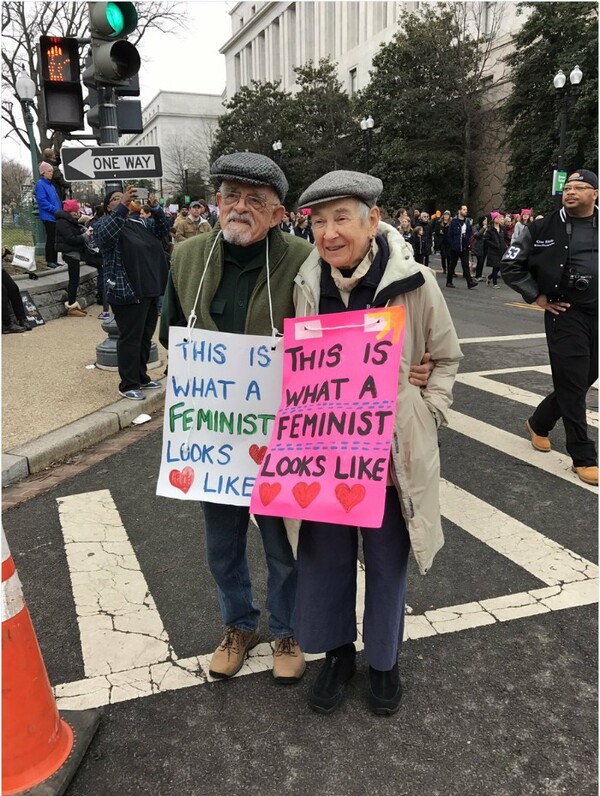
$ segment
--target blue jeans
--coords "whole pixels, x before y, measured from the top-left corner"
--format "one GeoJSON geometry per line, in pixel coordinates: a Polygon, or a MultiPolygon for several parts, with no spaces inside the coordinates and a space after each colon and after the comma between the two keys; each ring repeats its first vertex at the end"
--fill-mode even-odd
{"type": "MultiPolygon", "coordinates": [[[[221,613],[224,624],[246,631],[252,631],[258,627],[260,611],[254,602],[246,553],[249,512],[247,507],[232,506],[206,502],[202,503],[205,523],[207,559],[211,573],[216,582],[221,613]]],[[[255,516],[261,535],[266,558],[268,573],[266,606],[269,612],[269,630],[274,637],[281,638],[294,635],[294,609],[297,579],[297,568],[282,519],[275,517],[255,516]]]]}

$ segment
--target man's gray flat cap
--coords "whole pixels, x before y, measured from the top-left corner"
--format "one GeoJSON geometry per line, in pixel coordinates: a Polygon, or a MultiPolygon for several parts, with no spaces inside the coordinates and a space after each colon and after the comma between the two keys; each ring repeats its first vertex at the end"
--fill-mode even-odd
{"type": "Polygon", "coordinates": [[[380,179],[364,173],[344,170],[336,170],[326,174],[314,182],[303,192],[298,201],[298,207],[303,208],[346,197],[355,197],[370,207],[374,206],[383,189],[383,184],[380,179]]]}
{"type": "Polygon", "coordinates": [[[248,152],[238,152],[220,156],[211,166],[211,176],[218,180],[227,180],[254,185],[266,185],[272,187],[283,203],[289,187],[286,177],[280,167],[268,157],[260,154],[248,152]]]}

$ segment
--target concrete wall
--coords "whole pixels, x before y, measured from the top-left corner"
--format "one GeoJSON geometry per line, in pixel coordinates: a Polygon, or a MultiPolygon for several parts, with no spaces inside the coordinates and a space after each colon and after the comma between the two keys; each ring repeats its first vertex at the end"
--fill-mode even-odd
{"type": "MultiPolygon", "coordinates": [[[[68,272],[66,265],[59,268],[49,271],[38,272],[38,280],[30,280],[27,274],[12,276],[20,291],[28,291],[45,321],[53,320],[66,314],[64,303],[67,299],[68,272]]],[[[77,299],[83,309],[94,305],[91,311],[99,313],[103,308],[96,304],[96,285],[97,269],[87,265],[82,265],[80,272],[80,282],[77,299]]]]}

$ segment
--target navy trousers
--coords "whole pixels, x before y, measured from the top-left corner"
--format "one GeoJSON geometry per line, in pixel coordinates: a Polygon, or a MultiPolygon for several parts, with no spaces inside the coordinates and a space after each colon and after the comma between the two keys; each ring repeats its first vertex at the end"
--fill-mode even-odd
{"type": "MultiPolygon", "coordinates": [[[[358,527],[303,521],[300,532],[298,550],[298,583],[296,599],[295,634],[302,651],[309,653],[321,653],[355,641],[357,637],[356,606],[358,527]]],[[[363,626],[364,654],[369,666],[381,671],[388,671],[394,666],[403,638],[407,571],[410,541],[396,488],[390,485],[387,489],[384,517],[380,529],[362,529],[366,588],[363,626]]]]}

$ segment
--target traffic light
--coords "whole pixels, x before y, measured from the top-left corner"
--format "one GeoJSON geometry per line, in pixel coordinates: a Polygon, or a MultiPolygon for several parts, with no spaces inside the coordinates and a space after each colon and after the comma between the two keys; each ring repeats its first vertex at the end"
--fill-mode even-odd
{"type": "Polygon", "coordinates": [[[42,110],[48,128],[65,132],[70,132],[83,129],[83,103],[80,74],[78,42],[76,38],[42,36],[39,41],[38,52],[42,85],[42,110]]]}
{"type": "Polygon", "coordinates": [[[118,86],[128,86],[131,78],[139,72],[141,62],[139,53],[134,45],[127,41],[127,37],[137,26],[138,18],[134,3],[129,2],[91,2],[87,4],[89,10],[92,65],[84,73],[84,82],[89,85],[86,81],[92,79],[99,85],[118,86]]]}
{"type": "Polygon", "coordinates": [[[85,103],[88,107],[85,115],[88,124],[97,140],[99,141],[100,137],[100,109],[99,104],[100,100],[98,91],[98,87],[93,76],[93,59],[90,51],[86,56],[82,78],[84,84],[88,89],[88,94],[85,99],[85,103]]]}

